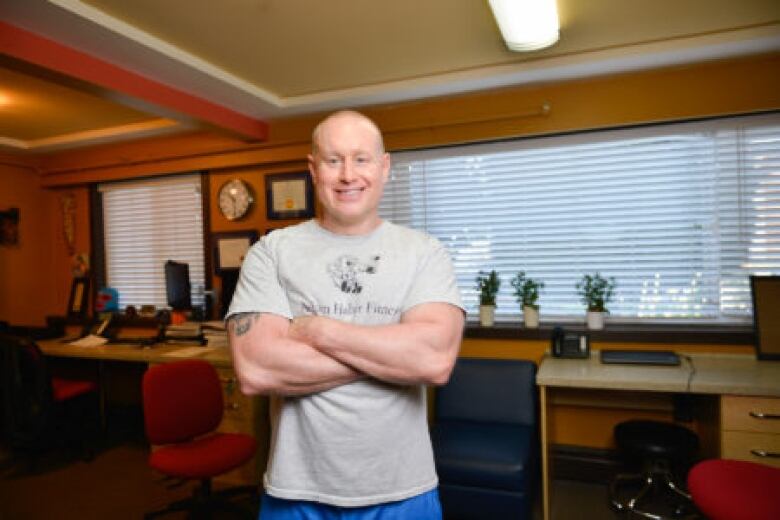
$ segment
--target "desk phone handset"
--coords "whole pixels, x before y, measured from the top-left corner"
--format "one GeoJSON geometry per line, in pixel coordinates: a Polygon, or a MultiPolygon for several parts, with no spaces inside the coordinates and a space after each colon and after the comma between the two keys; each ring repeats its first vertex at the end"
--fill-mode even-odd
{"type": "Polygon", "coordinates": [[[556,326],[553,330],[551,338],[551,352],[554,357],[573,358],[588,358],[590,353],[589,339],[587,334],[566,332],[562,327],[556,326]]]}

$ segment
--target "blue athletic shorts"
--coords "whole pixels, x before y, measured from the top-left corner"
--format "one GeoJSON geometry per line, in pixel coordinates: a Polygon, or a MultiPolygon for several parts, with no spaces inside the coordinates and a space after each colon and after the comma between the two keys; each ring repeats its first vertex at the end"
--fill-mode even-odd
{"type": "Polygon", "coordinates": [[[359,507],[340,507],[309,501],[279,499],[264,493],[261,501],[260,520],[411,520],[442,520],[442,515],[437,488],[428,492],[404,500],[369,506],[359,507]]]}

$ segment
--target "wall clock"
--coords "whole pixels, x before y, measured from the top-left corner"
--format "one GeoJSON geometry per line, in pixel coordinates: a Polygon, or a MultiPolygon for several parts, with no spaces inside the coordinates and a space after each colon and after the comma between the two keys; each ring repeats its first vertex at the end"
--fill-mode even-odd
{"type": "Polygon", "coordinates": [[[221,212],[228,220],[236,220],[245,216],[249,211],[254,201],[254,196],[250,185],[246,182],[240,179],[232,179],[224,184],[219,190],[218,195],[218,205],[221,212]]]}

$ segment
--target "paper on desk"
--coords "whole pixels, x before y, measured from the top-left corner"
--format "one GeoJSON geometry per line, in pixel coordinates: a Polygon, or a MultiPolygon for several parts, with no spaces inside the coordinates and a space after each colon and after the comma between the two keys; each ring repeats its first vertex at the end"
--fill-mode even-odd
{"type": "Polygon", "coordinates": [[[108,339],[104,337],[91,334],[86,336],[75,341],[70,342],[69,345],[88,347],[92,347],[104,345],[108,342],[108,339]]]}
{"type": "Polygon", "coordinates": [[[177,349],[169,352],[165,354],[165,357],[177,357],[185,358],[202,356],[203,355],[214,351],[215,349],[211,347],[193,346],[195,347],[186,347],[177,349]]]}

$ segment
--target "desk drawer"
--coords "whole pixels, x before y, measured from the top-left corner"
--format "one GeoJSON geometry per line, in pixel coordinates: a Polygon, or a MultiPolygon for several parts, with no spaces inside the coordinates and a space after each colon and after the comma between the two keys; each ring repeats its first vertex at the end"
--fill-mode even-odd
{"type": "Polygon", "coordinates": [[[721,457],[726,458],[750,461],[780,467],[780,435],[762,433],[726,431],[722,433],[722,444],[721,457]]]}
{"type": "Polygon", "coordinates": [[[249,419],[252,414],[252,398],[245,396],[239,392],[235,392],[224,396],[224,412],[225,418],[229,417],[236,420],[241,419],[249,419]]]}
{"type": "Polygon", "coordinates": [[[252,398],[241,393],[236,377],[233,371],[229,369],[218,369],[219,376],[223,391],[224,413],[226,419],[234,420],[250,420],[252,413],[252,398]]]}
{"type": "Polygon", "coordinates": [[[754,432],[760,432],[780,434],[780,398],[766,398],[735,396],[722,396],[721,401],[721,418],[723,430],[734,430],[754,432]]]}

